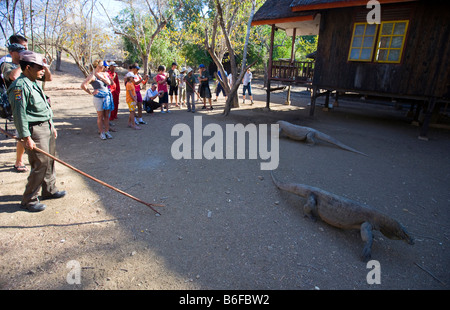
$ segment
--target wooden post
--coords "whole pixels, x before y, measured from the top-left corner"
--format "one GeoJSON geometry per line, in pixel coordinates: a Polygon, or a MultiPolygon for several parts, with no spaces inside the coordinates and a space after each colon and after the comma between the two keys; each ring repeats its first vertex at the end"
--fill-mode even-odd
{"type": "Polygon", "coordinates": [[[294,77],[295,79],[293,72],[294,74],[294,68],[295,56],[294,51],[295,53],[295,44],[296,32],[296,28],[294,28],[293,31],[292,42],[291,53],[291,57],[289,67],[289,77],[294,77]]]}
{"type": "Polygon", "coordinates": [[[309,116],[310,114],[311,118],[314,114],[315,106],[316,102],[317,90],[317,86],[313,86],[312,89],[313,89],[311,97],[311,101],[310,110],[309,116]]]}
{"type": "Polygon", "coordinates": [[[436,97],[433,97],[429,99],[429,100],[427,108],[425,112],[425,117],[420,132],[419,139],[422,140],[428,141],[428,137],[427,136],[430,122],[436,103],[436,97]]]}
{"type": "Polygon", "coordinates": [[[328,90],[327,89],[326,94],[325,103],[323,109],[323,111],[329,111],[330,105],[329,107],[329,103],[330,91],[328,90]]]}
{"type": "Polygon", "coordinates": [[[269,53],[269,62],[267,78],[268,78],[267,84],[266,107],[267,110],[270,110],[270,102],[271,82],[272,74],[273,56],[274,36],[275,30],[275,26],[276,25],[272,24],[269,53]]]}
{"type": "Polygon", "coordinates": [[[288,87],[286,100],[284,104],[287,105],[291,105],[291,99],[290,101],[291,93],[291,84],[289,84],[288,87]]]}
{"type": "MultiPolygon", "coordinates": [[[[288,70],[288,77],[294,79],[295,79],[295,72],[294,68],[295,56],[294,51],[295,53],[295,44],[296,32],[296,28],[293,29],[292,44],[291,53],[291,57],[288,70]]],[[[288,90],[286,100],[284,104],[286,105],[290,105],[291,103],[291,98],[290,100],[291,94],[291,83],[288,87],[288,90]]]]}
{"type": "Polygon", "coordinates": [[[333,106],[336,107],[340,106],[339,105],[339,92],[340,91],[336,90],[335,99],[333,106]]]}

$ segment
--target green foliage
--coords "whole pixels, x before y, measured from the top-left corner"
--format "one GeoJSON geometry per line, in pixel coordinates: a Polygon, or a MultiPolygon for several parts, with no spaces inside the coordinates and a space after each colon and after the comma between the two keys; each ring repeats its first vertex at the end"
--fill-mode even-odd
{"type": "Polygon", "coordinates": [[[203,45],[199,44],[191,43],[186,43],[186,44],[182,46],[181,54],[187,65],[193,67],[200,65],[198,64],[203,64],[207,65],[212,62],[211,56],[209,54],[205,49],[203,45]]]}
{"type": "Polygon", "coordinates": [[[150,66],[154,72],[159,65],[165,65],[169,69],[171,64],[174,61],[180,63],[181,56],[180,56],[178,48],[169,40],[167,38],[164,30],[155,40],[152,45],[150,55],[151,56],[150,61],[150,66]]]}
{"type": "Polygon", "coordinates": [[[309,35],[311,36],[303,36],[296,39],[296,59],[306,59],[306,55],[307,55],[317,50],[318,36],[314,35],[309,35]]]}
{"type": "Polygon", "coordinates": [[[128,55],[125,60],[125,62],[130,63],[140,62],[141,60],[141,56],[136,48],[134,43],[130,41],[131,40],[126,37],[122,37],[124,46],[124,49],[128,52],[127,55],[128,55]]]}
{"type": "MultiPolygon", "coordinates": [[[[204,45],[205,33],[205,27],[211,30],[212,20],[215,14],[215,6],[212,0],[205,1],[199,0],[182,0],[181,8],[175,13],[161,33],[155,39],[150,51],[149,64],[153,71],[161,64],[168,66],[175,60],[181,65],[186,65],[194,67],[201,63],[207,65],[213,62],[204,45]]],[[[251,37],[248,47],[247,64],[257,60],[256,67],[262,68],[267,61],[269,50],[271,27],[266,26],[251,27],[251,37]]],[[[137,33],[133,20],[140,19],[145,33],[139,44],[144,45],[150,38],[155,26],[147,11],[134,11],[129,8],[124,10],[113,20],[127,33],[137,33]]],[[[239,11],[240,16],[233,31],[230,35],[235,52],[237,65],[241,62],[248,18],[248,9],[239,11]]],[[[287,36],[284,30],[279,30],[275,33],[273,59],[291,58],[292,38],[287,36]]],[[[300,60],[306,59],[306,55],[317,50],[317,36],[296,37],[295,48],[295,59],[300,60]]],[[[146,50],[142,45],[140,49],[129,39],[123,36],[124,48],[128,52],[127,62],[131,63],[135,62],[142,63],[139,50],[146,50]]],[[[180,3],[175,0],[169,0],[171,11],[180,3]]],[[[224,62],[226,62],[227,54],[225,54],[224,62]]],[[[248,4],[243,2],[244,6],[248,4]]]]}

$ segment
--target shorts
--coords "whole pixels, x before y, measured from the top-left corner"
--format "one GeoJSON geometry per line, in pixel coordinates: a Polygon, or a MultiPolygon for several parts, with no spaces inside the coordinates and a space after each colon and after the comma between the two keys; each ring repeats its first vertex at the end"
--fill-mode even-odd
{"type": "Polygon", "coordinates": [[[170,96],[175,95],[177,96],[178,94],[178,85],[174,86],[170,85],[169,94],[170,96]]]}
{"type": "Polygon", "coordinates": [[[166,92],[165,91],[161,97],[159,97],[159,103],[162,104],[167,103],[169,102],[168,97],[168,93],[166,92]]]}
{"type": "Polygon", "coordinates": [[[216,96],[220,96],[219,95],[221,91],[224,97],[226,96],[225,91],[222,85],[220,83],[217,85],[216,92],[216,96]]]}
{"type": "Polygon", "coordinates": [[[101,111],[105,110],[103,108],[103,98],[99,98],[94,96],[93,99],[93,103],[94,107],[96,110],[97,111],[101,111]]]}
{"type": "Polygon", "coordinates": [[[248,84],[243,86],[243,93],[244,97],[247,89],[248,91],[249,96],[252,96],[251,88],[251,84],[249,82],[248,84]]]}
{"type": "Polygon", "coordinates": [[[143,101],[140,91],[136,91],[137,102],[139,103],[143,101]]]}
{"type": "Polygon", "coordinates": [[[136,109],[136,102],[127,102],[128,108],[129,108],[129,112],[134,112],[136,109]]]}
{"type": "Polygon", "coordinates": [[[208,84],[204,85],[201,85],[200,87],[200,91],[199,91],[201,99],[202,98],[211,98],[211,92],[208,84]]]}

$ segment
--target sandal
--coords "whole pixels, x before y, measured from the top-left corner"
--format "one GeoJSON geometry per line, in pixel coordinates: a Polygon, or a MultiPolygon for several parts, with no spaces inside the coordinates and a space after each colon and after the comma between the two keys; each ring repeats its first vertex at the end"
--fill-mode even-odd
{"type": "Polygon", "coordinates": [[[28,170],[28,169],[25,165],[21,166],[18,166],[14,165],[14,171],[20,173],[27,172],[28,170]]]}

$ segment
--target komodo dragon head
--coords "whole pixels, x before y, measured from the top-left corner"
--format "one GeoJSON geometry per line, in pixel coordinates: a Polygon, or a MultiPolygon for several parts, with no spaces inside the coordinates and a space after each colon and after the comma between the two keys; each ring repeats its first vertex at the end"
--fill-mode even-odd
{"type": "Polygon", "coordinates": [[[381,233],[385,236],[390,239],[397,240],[402,240],[411,245],[415,244],[414,243],[414,240],[400,223],[394,220],[391,220],[389,224],[383,225],[379,229],[381,233]]]}

